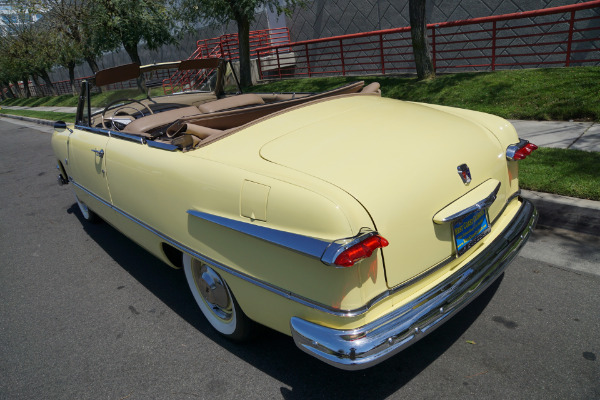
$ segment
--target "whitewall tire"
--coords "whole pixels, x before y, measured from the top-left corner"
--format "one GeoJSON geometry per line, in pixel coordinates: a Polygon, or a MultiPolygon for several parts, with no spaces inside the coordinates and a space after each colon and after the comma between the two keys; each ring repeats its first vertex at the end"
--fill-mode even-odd
{"type": "Polygon", "coordinates": [[[76,201],[83,218],[87,221],[91,223],[96,223],[100,221],[100,218],[91,210],[89,208],[83,201],[81,201],[77,195],[75,195],[76,201]]]}
{"type": "Polygon", "coordinates": [[[216,270],[209,265],[194,258],[189,255],[184,253],[183,258],[184,269],[187,281],[196,302],[209,323],[222,335],[230,339],[240,341],[248,339],[252,333],[254,323],[244,314],[224,279],[220,276],[216,270]]]}

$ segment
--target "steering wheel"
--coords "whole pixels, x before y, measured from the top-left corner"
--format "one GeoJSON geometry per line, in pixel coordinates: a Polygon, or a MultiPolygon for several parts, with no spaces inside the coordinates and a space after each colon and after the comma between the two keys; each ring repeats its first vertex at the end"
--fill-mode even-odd
{"type": "Polygon", "coordinates": [[[143,118],[145,115],[143,110],[147,110],[149,114],[154,114],[150,107],[145,105],[139,101],[134,99],[128,98],[122,98],[111,102],[104,109],[101,116],[102,124],[105,129],[110,129],[107,127],[106,120],[110,120],[112,124],[110,124],[113,129],[118,131],[120,130],[115,124],[113,119],[116,114],[109,118],[105,117],[106,112],[111,109],[111,107],[118,103],[127,101],[131,103],[136,103],[140,105],[142,109],[138,109],[134,107],[130,104],[123,105],[122,108],[131,108],[137,112],[141,113],[143,118]]]}

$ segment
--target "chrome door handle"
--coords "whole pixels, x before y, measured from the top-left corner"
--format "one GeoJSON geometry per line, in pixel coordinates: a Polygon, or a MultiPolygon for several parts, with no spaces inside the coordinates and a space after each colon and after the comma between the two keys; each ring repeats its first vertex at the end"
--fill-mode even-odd
{"type": "Polygon", "coordinates": [[[104,151],[103,149],[99,150],[93,149],[91,151],[95,153],[101,158],[104,156],[104,151]]]}

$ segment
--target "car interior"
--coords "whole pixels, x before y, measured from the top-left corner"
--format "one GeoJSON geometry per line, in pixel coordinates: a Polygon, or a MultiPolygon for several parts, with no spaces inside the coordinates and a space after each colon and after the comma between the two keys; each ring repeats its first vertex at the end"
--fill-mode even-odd
{"type": "Polygon", "coordinates": [[[354,82],[322,93],[241,93],[232,63],[219,59],[200,59],[169,63],[164,63],[141,67],[135,63],[107,69],[98,72],[93,83],[97,86],[115,85],[122,81],[137,80],[139,86],[146,94],[146,98],[138,100],[133,98],[119,98],[108,103],[103,110],[92,114],[87,106],[90,118],[85,118],[85,103],[82,112],[78,113],[78,122],[92,127],[117,131],[157,142],[176,146],[184,151],[204,146],[238,131],[240,127],[258,120],[306,103],[325,99],[340,95],[361,94],[381,95],[380,85],[375,82],[365,86],[364,81],[354,82]],[[175,65],[178,71],[199,70],[206,70],[204,90],[190,90],[163,96],[150,97],[150,90],[139,83],[145,73],[163,69],[173,68],[175,65]],[[234,83],[235,93],[225,93],[224,88],[227,78],[234,83]]]}

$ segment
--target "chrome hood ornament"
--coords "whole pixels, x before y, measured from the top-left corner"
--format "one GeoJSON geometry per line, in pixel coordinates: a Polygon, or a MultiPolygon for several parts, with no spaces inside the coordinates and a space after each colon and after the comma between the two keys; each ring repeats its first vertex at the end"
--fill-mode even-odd
{"type": "Polygon", "coordinates": [[[468,185],[471,181],[471,175],[470,170],[467,164],[462,164],[457,167],[457,169],[458,173],[462,180],[465,185],[468,185]]]}

